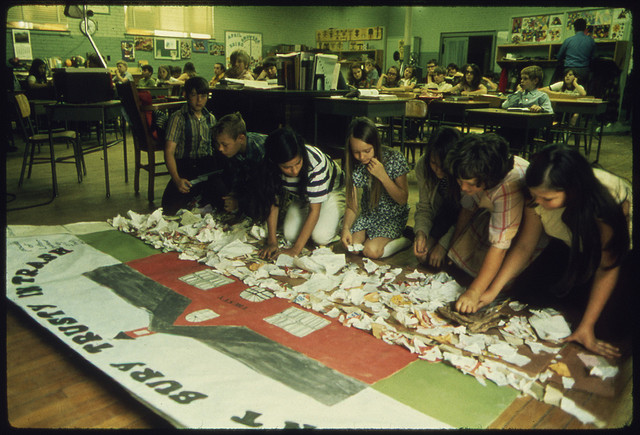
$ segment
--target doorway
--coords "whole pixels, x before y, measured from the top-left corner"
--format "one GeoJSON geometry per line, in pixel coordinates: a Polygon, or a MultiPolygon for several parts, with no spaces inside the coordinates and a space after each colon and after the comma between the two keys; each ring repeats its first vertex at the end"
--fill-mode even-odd
{"type": "Polygon", "coordinates": [[[489,71],[494,71],[495,45],[495,31],[490,32],[443,33],[442,32],[441,37],[440,65],[445,67],[451,63],[455,63],[460,67],[467,63],[475,63],[483,74],[489,71]]]}

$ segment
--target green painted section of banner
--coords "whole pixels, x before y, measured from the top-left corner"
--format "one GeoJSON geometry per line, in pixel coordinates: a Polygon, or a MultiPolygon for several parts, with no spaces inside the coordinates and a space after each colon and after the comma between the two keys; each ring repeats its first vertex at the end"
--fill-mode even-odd
{"type": "Polygon", "coordinates": [[[133,260],[161,253],[161,251],[157,250],[146,244],[142,241],[128,234],[118,231],[104,231],[86,234],[76,236],[93,247],[123,262],[127,262],[133,260]]]}
{"type": "Polygon", "coordinates": [[[519,395],[518,391],[508,386],[500,387],[486,379],[486,387],[479,383],[473,376],[464,374],[455,368],[442,363],[432,363],[422,360],[417,360],[393,375],[373,385],[375,389],[425,414],[457,428],[487,428],[519,395]]]}

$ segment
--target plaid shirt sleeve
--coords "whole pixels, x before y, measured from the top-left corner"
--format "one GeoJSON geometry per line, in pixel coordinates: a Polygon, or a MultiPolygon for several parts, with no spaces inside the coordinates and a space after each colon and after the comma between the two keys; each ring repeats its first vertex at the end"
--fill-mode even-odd
{"type": "Polygon", "coordinates": [[[492,196],[493,209],[489,224],[489,241],[492,246],[501,249],[508,249],[518,230],[522,218],[524,201],[520,180],[515,180],[504,183],[497,187],[492,196]]]}

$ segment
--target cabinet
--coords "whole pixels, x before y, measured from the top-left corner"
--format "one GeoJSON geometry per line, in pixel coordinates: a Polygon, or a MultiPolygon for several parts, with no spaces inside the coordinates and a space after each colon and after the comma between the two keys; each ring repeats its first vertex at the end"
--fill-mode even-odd
{"type": "MultiPolygon", "coordinates": [[[[544,68],[549,67],[555,67],[557,60],[557,55],[562,44],[560,43],[544,43],[542,44],[510,44],[497,46],[496,51],[496,61],[501,67],[506,68],[520,66],[527,64],[537,64],[544,68]]],[[[622,69],[625,61],[628,41],[606,40],[596,41],[596,57],[612,59],[618,67],[622,69]]]]}
{"type": "Polygon", "coordinates": [[[384,65],[384,50],[374,49],[366,49],[368,50],[343,51],[335,52],[336,55],[337,53],[340,61],[363,61],[369,58],[375,61],[373,62],[382,68],[384,65]]]}

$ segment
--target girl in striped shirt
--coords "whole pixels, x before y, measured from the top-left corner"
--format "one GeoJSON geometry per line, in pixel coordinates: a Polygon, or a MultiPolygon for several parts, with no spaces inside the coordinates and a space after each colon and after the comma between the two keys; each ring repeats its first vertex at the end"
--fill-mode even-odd
{"type": "Polygon", "coordinates": [[[273,258],[282,253],[292,256],[298,255],[303,249],[310,237],[316,244],[325,245],[333,241],[338,231],[340,221],[344,213],[344,176],[342,171],[334,161],[318,148],[305,144],[302,137],[289,128],[281,128],[270,134],[265,141],[265,162],[268,174],[264,183],[273,185],[270,209],[267,219],[267,237],[266,244],[260,252],[261,258],[273,258]],[[286,207],[283,228],[284,237],[292,246],[279,252],[276,232],[280,209],[286,207]]]}

